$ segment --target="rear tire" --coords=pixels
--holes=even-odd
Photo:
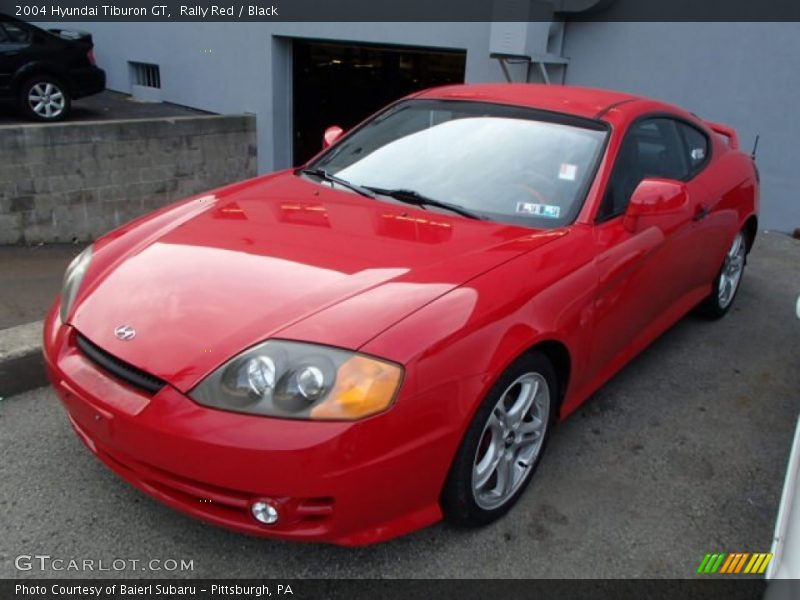
[[[559,394],[555,370],[545,355],[537,351],[532,351],[517,359],[503,374],[484,398],[467,430],[450,470],[440,499],[446,520],[458,526],[480,526],[493,522],[508,512],[518,500],[531,480],[543,453],[556,416]]]
[[[712,292],[698,307],[699,314],[707,319],[714,320],[722,318],[731,308],[739,288],[744,272],[748,250],[748,236],[743,229],[735,237],[726,255],[722,266],[713,283]]]
[[[60,79],[46,74],[42,74],[29,79],[21,86],[19,100],[21,109],[28,118],[41,122],[55,122],[60,121],[67,117],[71,109],[71,96],[67,87]]]

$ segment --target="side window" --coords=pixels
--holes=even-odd
[[[614,165],[604,198],[597,216],[598,222],[623,214],[633,192],[641,180],[647,177],[657,177],[681,180],[687,179],[690,171],[684,144],[678,129],[679,123],[672,119],[661,117],[642,120],[632,125],[625,135]]]
[[[680,123],[679,127],[683,136],[684,142],[684,150],[690,169],[690,176],[695,176],[705,165],[709,156],[709,141],[706,135],[701,131],[693,126],[686,123]]]
[[[16,23],[7,22],[0,24],[0,29],[5,29],[7,40],[5,41],[16,44],[25,43],[30,42],[31,35],[30,31],[16,24]]]
[[[3,24],[0,24],[0,44],[7,43],[8,41],[7,36],[3,27]]]

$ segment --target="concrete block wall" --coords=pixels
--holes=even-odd
[[[257,175],[256,125],[254,116],[199,116],[156,119],[11,126],[0,126],[0,244],[51,242],[89,241],[142,214],[184,197]]]

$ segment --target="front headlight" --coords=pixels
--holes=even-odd
[[[60,318],[62,323],[66,323],[73,304],[81,285],[82,281],[91,261],[92,255],[92,246],[90,245],[75,258],[67,268],[65,273],[61,295]]]
[[[339,349],[311,344],[278,340],[270,340],[246,351],[223,365],[199,384],[189,395],[201,405],[232,411],[285,418],[331,420],[355,420],[384,411],[391,405],[401,382],[403,370],[399,365]]]

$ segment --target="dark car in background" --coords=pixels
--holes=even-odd
[[[34,120],[47,122],[62,120],[69,114],[73,100],[101,92],[105,89],[106,77],[104,71],[96,66],[93,51],[93,41],[91,35],[86,33],[60,30],[44,30],[25,22],[0,14],[0,99],[16,102],[26,116]]]

